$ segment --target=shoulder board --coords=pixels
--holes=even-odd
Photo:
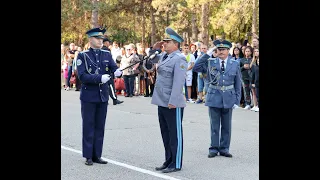
[[[107,52],[112,53],[110,51],[101,49],[102,52]]]
[[[208,61],[214,61],[215,64],[217,62],[217,58],[209,58]]]
[[[173,54],[172,58],[174,58],[176,54],[178,56],[180,60],[181,57],[183,60],[183,61],[187,62],[186,57],[181,53],[177,53]]]
[[[86,53],[90,51],[88,50],[86,50],[81,52],[79,53]]]
[[[233,58],[232,57],[231,62],[232,64],[234,62],[239,64],[239,61],[238,61]]]

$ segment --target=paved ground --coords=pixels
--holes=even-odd
[[[259,114],[248,110],[238,109],[234,110],[233,115],[232,134],[230,152],[235,157],[229,158],[218,156],[212,159],[207,158],[208,150],[210,143],[210,130],[208,114],[208,109],[204,105],[192,104],[187,104],[184,115],[183,124],[184,145],[182,170],[178,172],[167,174],[155,171],[154,167],[162,164],[164,160],[164,150],[160,132],[159,123],[157,117],[157,107],[151,104],[151,98],[139,97],[126,98],[120,95],[119,99],[126,101],[122,104],[114,106],[111,100],[107,116],[103,153],[103,157],[110,162],[106,165],[95,164],[91,167],[84,165],[84,159],[81,154],[82,130],[82,123],[80,111],[80,107],[79,92],[61,90],[61,180],[68,180],[157,180],[161,179],[202,180],[259,180]]]

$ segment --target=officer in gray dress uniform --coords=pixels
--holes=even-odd
[[[163,44],[164,52],[158,55],[151,61],[155,62],[158,61],[157,73],[157,77],[155,85],[151,103],[158,106],[158,115],[162,138],[165,150],[165,161],[162,166],[154,168],[158,171],[162,171],[164,174],[181,170],[182,165],[183,143],[182,125],[183,111],[186,104],[183,93],[183,88],[186,76],[187,62],[185,56],[179,51],[180,43],[184,40],[172,28],[167,27],[165,31],[167,36],[163,41],[157,43],[153,46],[153,50],[159,50]]]
[[[217,47],[218,58],[210,58],[213,51],[212,49],[205,54],[199,59],[197,60],[193,69],[194,72],[199,72],[207,74],[205,81],[208,85],[208,90],[206,96],[205,106],[209,106],[209,113],[211,128],[211,144],[208,156],[210,158],[217,156],[218,152],[221,156],[232,157],[229,151],[231,136],[231,122],[233,109],[239,106],[241,97],[241,81],[240,76],[241,76],[239,63],[231,57],[228,57],[229,50],[232,45],[229,41],[223,40],[216,40],[212,43]],[[220,132],[220,126],[221,128],[221,137],[219,136]]]

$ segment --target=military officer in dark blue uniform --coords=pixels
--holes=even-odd
[[[83,128],[82,151],[83,155],[86,159],[85,165],[91,165],[94,163],[106,164],[108,162],[101,158],[103,144],[105,123],[106,119],[108,104],[108,100],[109,96],[108,91],[108,82],[110,79],[110,73],[114,73],[116,76],[120,76],[122,72],[117,66],[113,60],[110,52],[101,49],[102,45],[103,35],[107,29],[103,28],[94,28],[86,32],[89,38],[90,48],[86,51],[80,52],[77,58],[76,63],[78,71],[78,76],[82,83],[80,94],[81,106],[81,112],[83,123]]]
[[[160,167],[156,167],[156,170],[165,173],[175,172],[181,170],[182,166],[183,144],[182,122],[183,116],[183,111],[186,104],[183,93],[183,87],[185,82],[187,67],[186,57],[179,51],[180,43],[184,40],[174,30],[168,27],[165,31],[168,36],[161,42],[157,42],[153,48],[153,50],[159,50],[162,44],[165,52],[155,57],[152,61],[157,61],[159,60],[157,68],[157,77],[155,85],[151,103],[158,106],[158,115],[161,133],[165,150],[165,162]]]
[[[217,48],[217,53],[218,57],[214,58],[210,58],[213,52],[213,48],[197,60],[193,68],[193,72],[199,72],[207,74],[205,81],[208,85],[205,105],[209,107],[209,113],[211,128],[211,144],[208,156],[210,158],[217,156],[218,152],[221,156],[232,157],[229,151],[231,136],[231,122],[233,109],[239,106],[241,97],[241,82],[240,75],[241,77],[239,62],[228,56],[229,50],[232,45],[229,41],[223,40],[215,40],[214,44]],[[221,128],[221,138],[220,135],[220,126]]]

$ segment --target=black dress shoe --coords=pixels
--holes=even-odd
[[[154,170],[159,171],[167,168],[167,166],[163,165],[159,167],[154,168],[156,169]]]
[[[218,153],[209,152],[208,157],[208,158],[212,158],[218,155],[216,154]]]
[[[182,169],[172,168],[165,168],[167,169],[163,169],[162,172],[165,173],[169,173],[179,171]]]
[[[120,104],[124,102],[125,101],[116,100],[117,104]]]
[[[149,95],[144,95],[144,97],[149,97]]]
[[[129,97],[128,93],[125,97]]]
[[[93,163],[93,162],[91,158],[87,158],[85,164],[89,166],[94,164]]]
[[[116,99],[117,100],[113,100],[113,105],[115,105],[123,103],[125,101],[121,101]]]
[[[96,158],[98,159],[93,159],[92,161],[99,164],[105,164],[109,163],[101,158]]]
[[[229,157],[231,158],[232,156],[233,155],[228,152],[223,153],[225,152],[223,152],[218,153],[222,156]]]

